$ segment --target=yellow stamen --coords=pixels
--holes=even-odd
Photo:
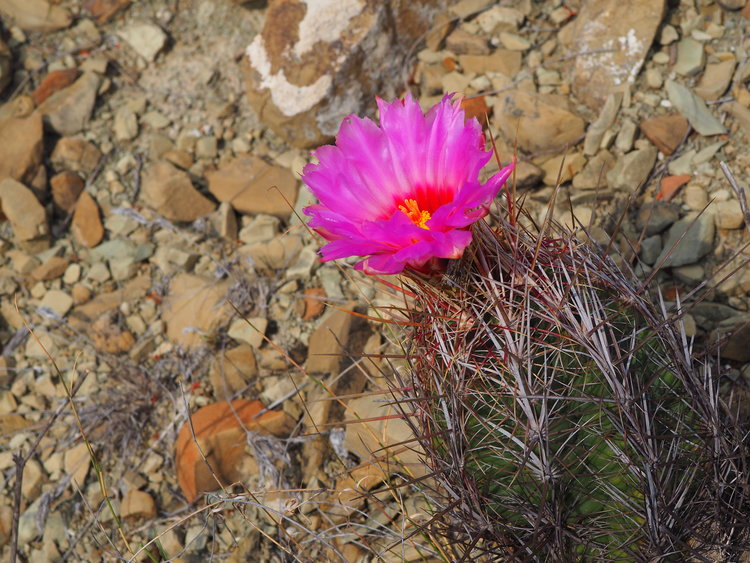
[[[412,222],[417,226],[424,229],[429,230],[429,227],[426,226],[426,222],[431,218],[430,212],[420,210],[417,202],[413,199],[406,199],[403,205],[399,205],[398,209],[405,213]]]

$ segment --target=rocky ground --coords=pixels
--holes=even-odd
[[[328,140],[347,111],[374,113],[374,96],[413,93],[427,106],[451,91],[464,95],[464,108],[491,126],[502,161],[518,155],[517,187],[533,217],[542,218],[558,183],[556,218],[606,244],[624,213],[614,245],[644,279],[653,274],[670,300],[709,281],[707,297],[685,317],[686,329],[710,352],[721,342],[727,378],[740,382],[750,355],[747,330],[750,282],[742,208],[719,163],[726,161],[740,188],[750,180],[750,102],[747,28],[750,8],[743,0],[507,1],[414,2],[383,15],[383,3],[321,2],[317,12],[300,0],[236,3],[225,0],[60,0],[0,0],[0,384],[0,556],[7,561],[15,544],[22,561],[202,560],[208,557],[240,561],[403,561],[440,559],[439,546],[411,533],[428,512],[423,498],[391,470],[380,446],[409,439],[405,425],[395,418],[343,425],[342,421],[392,415],[380,391],[390,368],[376,358],[398,335],[361,315],[399,301],[371,281],[315,258],[319,242],[302,225],[296,213],[311,200],[298,181],[313,145]],[[395,446],[401,475],[424,475],[416,453]],[[19,498],[15,499],[16,467],[25,466]],[[14,513],[20,517],[17,544],[10,539]]]

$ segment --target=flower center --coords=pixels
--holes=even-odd
[[[420,210],[417,201],[413,199],[405,199],[403,205],[399,205],[398,209],[405,213],[410,220],[417,226],[423,229],[429,230],[429,227],[426,226],[426,222],[431,219],[431,214],[427,211]]]

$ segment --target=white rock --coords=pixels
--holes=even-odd
[[[132,24],[118,33],[140,56],[150,62],[154,60],[156,56],[166,43],[167,37],[160,27],[148,23]]]

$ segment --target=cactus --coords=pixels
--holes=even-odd
[[[447,537],[457,559],[484,555],[495,561],[680,561],[719,552],[728,558],[744,547],[748,512],[748,479],[746,430],[719,396],[717,379],[709,363],[695,363],[678,316],[662,303],[656,309],[630,275],[591,243],[583,244],[551,220],[541,229],[521,226],[511,212],[492,229],[484,220],[473,224],[473,242],[442,278],[414,274],[405,279],[406,288],[414,297],[408,311],[413,327],[407,350],[412,380],[397,383],[408,390],[403,402],[414,415],[411,420],[435,482],[431,496],[440,498],[428,531]]]

